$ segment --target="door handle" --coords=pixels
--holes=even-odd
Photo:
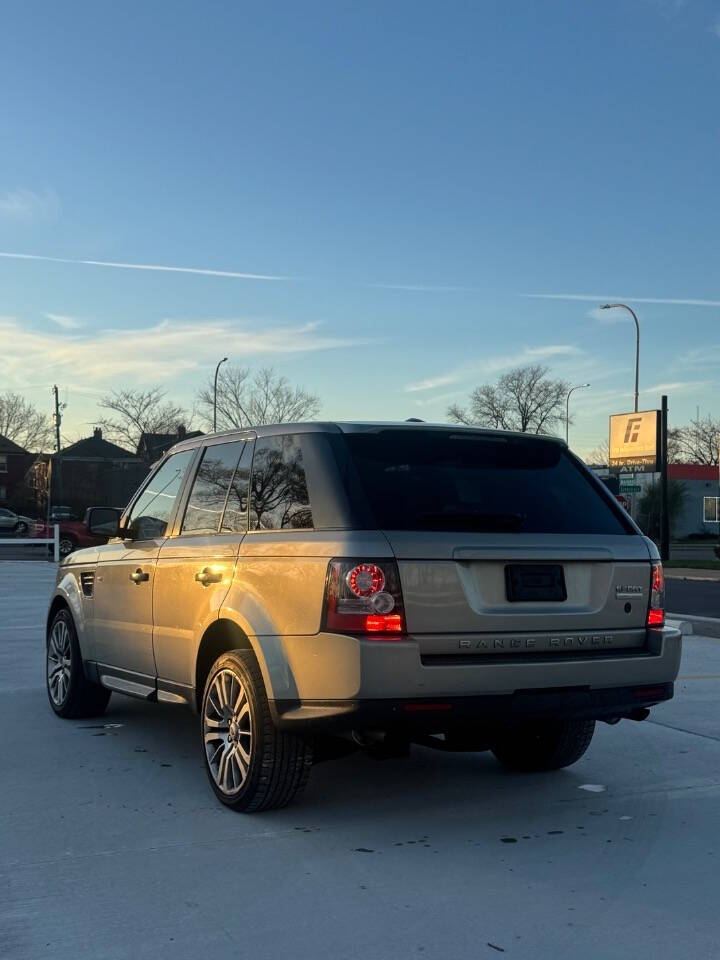
[[[204,586],[206,586],[212,583],[218,583],[222,581],[222,572],[214,571],[207,567],[196,573],[194,579]]]
[[[129,579],[136,584],[140,584],[141,582],[145,582],[149,580],[149,573],[145,572],[139,567],[138,569],[129,575]]]

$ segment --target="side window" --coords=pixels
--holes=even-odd
[[[298,436],[287,435],[267,438],[257,441],[252,466],[250,528],[256,530],[297,529],[312,529],[313,523],[301,450]]]
[[[244,445],[243,440],[219,444],[215,444],[205,448],[200,465],[196,474],[181,529],[181,533],[209,534],[218,532],[229,489]]]
[[[246,532],[248,525],[248,507],[250,476],[250,471],[253,453],[253,442],[246,442],[242,454],[231,483],[221,527],[221,532]]]
[[[127,523],[127,532],[130,539],[143,540],[165,537],[167,525],[185,474],[195,451],[191,449],[171,455],[151,477],[140,496],[132,508]]]

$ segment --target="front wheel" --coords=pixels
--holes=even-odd
[[[498,761],[508,769],[530,772],[557,770],[571,765],[581,758],[590,744],[595,729],[595,720],[544,720],[509,729],[501,734],[492,745],[491,749]]]
[[[73,619],[68,608],[62,608],[54,617],[47,638],[46,665],[46,681],[48,696],[52,709],[60,716],[66,718],[76,718],[96,716],[104,713],[112,692],[88,681],[84,674],[81,652]]]
[[[273,723],[260,669],[252,653],[244,650],[235,650],[221,656],[215,663],[207,679],[202,704],[202,747],[206,770],[212,787],[220,802],[235,810],[248,813],[286,806],[302,790],[308,779],[313,753],[310,741],[276,729]]]

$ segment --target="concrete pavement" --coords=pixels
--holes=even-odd
[[[416,748],[409,759],[377,763],[361,755],[315,767],[304,799],[284,811],[243,817],[218,805],[206,782],[200,759],[197,719],[188,712],[113,696],[107,714],[99,720],[61,721],[48,709],[43,683],[42,623],[53,574],[51,564],[0,564],[0,717],[3,788],[0,794],[0,956],[5,960],[141,960],[152,957],[275,960],[280,957],[344,960],[475,960],[503,953],[514,960],[642,960],[720,956],[720,927],[717,922],[720,863],[720,643],[695,636],[687,639],[676,700],[655,710],[650,722],[599,726],[589,753],[574,768],[547,776],[504,773],[490,755],[443,754]]]

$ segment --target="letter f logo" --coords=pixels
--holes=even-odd
[[[637,442],[639,434],[640,425],[643,419],[639,417],[630,417],[627,422],[624,440],[624,444]]]

